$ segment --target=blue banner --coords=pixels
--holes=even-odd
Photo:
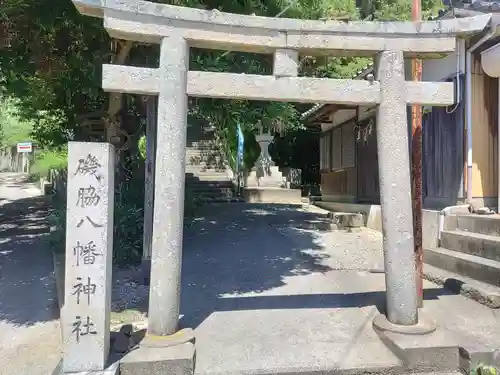
[[[237,135],[238,141],[237,156],[236,165],[239,172],[239,168],[243,161],[244,147],[244,136],[239,123],[238,125]]]

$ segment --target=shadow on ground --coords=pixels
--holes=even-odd
[[[384,311],[385,299],[385,292],[375,292],[344,294],[316,294],[311,285],[311,293],[300,293],[286,295],[281,291],[276,294],[276,289],[285,286],[290,278],[313,274],[324,274],[332,270],[325,261],[331,256],[322,248],[319,231],[294,230],[303,222],[325,219],[322,214],[298,210],[297,207],[281,205],[243,204],[228,204],[205,207],[198,215],[185,225],[184,234],[184,249],[182,271],[181,310],[181,326],[196,328],[209,316],[214,312],[251,310],[325,308],[376,306],[380,311]],[[443,288],[426,290],[425,299],[435,299],[446,293]],[[286,237],[279,229],[288,228]],[[146,312],[147,302],[139,310]],[[323,281],[328,284],[328,278]]]
[[[47,241],[49,232],[48,217],[50,213],[50,197],[39,196],[39,197],[21,199],[0,205],[0,321],[5,321],[19,325],[29,325],[58,318],[58,311],[54,297],[54,288],[52,255]]]
[[[322,214],[298,210],[298,207],[282,205],[244,204],[223,204],[203,207],[195,217],[186,221],[184,232],[184,248],[182,270],[181,309],[181,326],[196,328],[213,312],[254,310],[329,308],[376,306],[382,313],[385,308],[385,292],[337,293],[320,293],[311,285],[310,292],[304,293],[304,288],[295,293],[275,292],[282,287],[286,287],[290,280],[313,274],[320,275],[334,271],[328,264],[328,260],[332,255],[325,251],[320,231],[302,230],[296,229],[303,223],[325,219]],[[140,319],[134,312],[147,313],[147,295],[138,296],[137,303],[131,301],[137,296],[133,286],[127,291],[118,291],[127,303],[113,310],[123,316],[126,321]],[[435,299],[447,293],[443,288],[425,290],[425,299]],[[126,283],[121,287],[129,289],[130,284]],[[323,283],[329,283],[329,279],[325,277]],[[281,229],[287,229],[285,235]],[[301,283],[309,281],[301,279]]]

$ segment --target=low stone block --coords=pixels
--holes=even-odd
[[[385,331],[378,333],[383,341],[403,362],[408,369],[417,369],[421,371],[443,370],[443,371],[459,369],[459,352],[457,343],[440,328],[431,333],[423,335],[416,335],[396,333]]]
[[[161,375],[165,374],[174,375],[191,375],[194,373],[195,351],[195,346],[191,343],[184,344],[171,347],[159,348],[140,346],[126,355],[121,361],[120,366],[120,375]]]
[[[305,220],[295,223],[292,224],[292,226],[301,229],[307,230],[328,231],[336,230],[337,228],[336,224],[332,223],[332,221],[328,219],[321,219],[317,220]]]
[[[296,189],[276,188],[255,188],[247,187],[243,189],[243,197],[246,202],[251,203],[285,204],[302,204],[301,199],[301,190]]]
[[[494,352],[490,349],[479,343],[473,342],[468,342],[464,345],[462,344],[459,349],[460,361],[460,369],[466,373],[470,373],[470,371],[480,364],[489,365],[494,365]]]
[[[346,228],[359,228],[364,226],[364,219],[362,214],[358,213],[331,212],[329,216],[341,227]]]

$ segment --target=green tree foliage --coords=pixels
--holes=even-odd
[[[34,125],[29,121],[24,120],[20,118],[18,109],[14,100],[0,96],[0,146],[15,146],[17,142],[30,141],[31,139],[31,133]]]
[[[0,95],[16,98],[16,115],[32,123],[32,135],[42,147],[57,148],[69,139],[86,140],[81,116],[90,113],[106,113],[119,127],[137,138],[122,164],[128,178],[117,180],[115,231],[116,257],[126,262],[140,258],[144,171],[133,168],[132,164],[144,166],[139,150],[143,145],[138,142],[146,114],[143,98],[138,95],[105,94],[101,89],[101,70],[104,63],[115,63],[139,66],[154,66],[158,63],[159,47],[111,39],[104,30],[102,20],[80,15],[69,0],[0,0]],[[287,131],[287,135],[277,142],[276,156],[286,165],[306,168],[317,177],[316,164],[319,159],[312,150],[302,161],[303,149],[318,147],[317,135],[300,130],[299,113],[305,110],[304,106],[287,103],[257,102],[238,100],[191,99],[189,106],[190,121],[202,121],[217,126],[219,138],[226,147],[226,153],[234,155],[237,123],[243,127],[248,152],[245,156],[245,165],[250,166],[258,153],[253,135],[257,123]],[[368,16],[381,19],[408,19],[411,0],[157,0],[162,3],[243,14],[308,19],[334,19],[351,20],[364,19]],[[191,56],[191,69],[208,71],[271,74],[273,56],[224,51],[212,51],[193,49]],[[370,63],[370,59],[339,57],[320,58],[302,57],[299,73],[304,76],[327,77],[350,77]],[[424,14],[432,13],[440,0],[423,0]],[[287,153],[285,149],[295,147],[295,151]],[[356,3],[363,3],[359,9]]]
[[[117,42],[110,39],[102,27],[102,20],[81,16],[69,0],[2,0],[0,11],[0,47],[0,79],[8,94],[20,99],[21,115],[34,121],[34,135],[41,142],[49,145],[65,142],[68,134],[79,134],[79,115],[102,110],[107,107],[107,97],[100,88],[100,71],[103,63],[109,63],[118,53]],[[233,1],[211,0],[171,0],[164,3],[245,14],[315,19],[345,18],[356,19],[359,15],[354,0],[243,0]],[[278,126],[297,127],[297,111],[293,105],[281,103],[252,103],[244,101],[225,101],[204,99],[191,101],[191,114],[216,122],[221,127],[239,122],[245,127],[254,127],[258,120],[271,121]],[[223,51],[210,51],[194,50],[192,54],[193,69],[217,71],[234,71],[250,73],[270,73],[273,57]],[[306,74],[324,76],[350,76],[354,59],[332,59],[325,67],[320,64],[303,64]],[[158,52],[157,48],[135,44],[127,58],[130,63],[152,65],[157,61]]]
[[[362,0],[361,9],[364,17],[372,16],[376,20],[392,21],[397,20],[411,20],[412,0]],[[422,19],[425,20],[431,17],[435,17],[438,13],[438,11],[444,7],[441,0],[421,0],[422,14]]]

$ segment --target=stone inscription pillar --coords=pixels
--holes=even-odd
[[[112,269],[114,187],[114,147],[107,143],[69,142],[67,184],[67,208],[65,274],[65,303],[62,309],[61,319],[63,327],[63,353],[62,367],[63,373],[99,371],[105,369],[109,351],[110,337],[110,317]]]
[[[187,87],[187,75],[189,59],[189,47],[185,39],[175,36],[162,39],[160,56],[160,90],[158,98],[157,136],[155,170],[154,213],[151,268],[148,328],[148,334],[160,336],[170,335],[176,332],[179,316],[184,208],[185,166],[185,156],[188,100],[186,91]]]
[[[413,325],[418,323],[416,274],[415,269],[412,205],[408,139],[406,92],[405,76],[403,55],[401,51],[387,51],[379,54],[376,61],[377,75],[381,88],[381,101],[377,111],[377,141],[381,210],[382,214],[383,246],[384,254],[387,306],[387,317],[390,323],[401,325]]]

